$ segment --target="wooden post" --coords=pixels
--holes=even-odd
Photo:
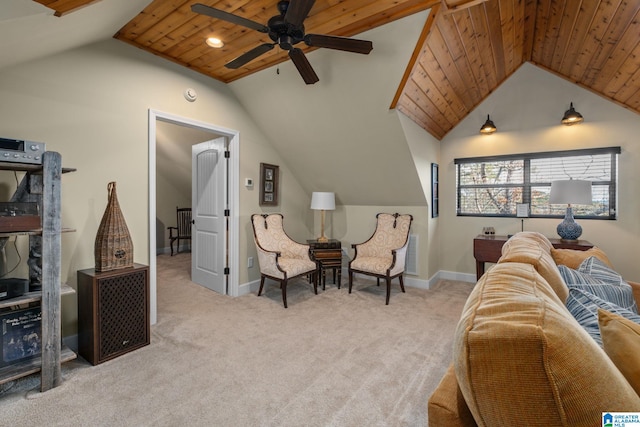
[[[43,189],[41,213],[42,217],[42,300],[41,304],[42,318],[42,352],[41,391],[43,392],[60,385],[62,381],[61,370],[61,293],[60,265],[61,253],[61,178],[62,170],[60,153],[48,151],[43,154]]]

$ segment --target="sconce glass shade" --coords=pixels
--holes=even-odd
[[[582,115],[574,109],[572,102],[571,102],[569,110],[565,111],[564,115],[561,122],[565,125],[570,126],[576,124],[583,123],[584,119]]]
[[[487,119],[487,120],[481,128],[480,131],[481,134],[488,135],[494,133],[497,129],[493,121],[491,120],[489,115],[488,114]]]
[[[567,204],[567,207],[564,220],[557,226],[557,232],[561,239],[571,241],[576,240],[582,235],[582,228],[574,219],[571,204],[575,204],[588,205],[592,204],[591,182],[582,180],[560,180],[551,182],[550,200],[549,204]]]

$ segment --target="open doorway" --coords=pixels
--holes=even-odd
[[[186,205],[191,203],[191,164],[192,146],[201,142],[218,138],[224,139],[230,155],[227,162],[226,205],[230,212],[226,220],[227,224],[224,237],[227,243],[221,255],[227,260],[226,293],[232,296],[238,296],[238,220],[239,205],[237,192],[239,169],[239,136],[237,132],[214,125],[149,109],[149,257],[151,297],[150,312],[152,324],[157,322],[157,267],[156,253],[164,251],[164,232],[169,225],[159,217],[167,218],[167,200],[158,203],[158,191],[163,189],[175,195],[175,203]],[[170,209],[175,212],[175,205],[172,200]],[[158,168],[166,168],[162,173],[158,173]]]

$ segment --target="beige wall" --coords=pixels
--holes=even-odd
[[[225,85],[165,61],[115,40],[108,40],[50,57],[0,70],[0,127],[3,137],[27,139],[45,142],[48,150],[61,152],[64,167],[76,167],[78,172],[63,175],[62,225],[78,230],[63,236],[62,280],[75,287],[77,270],[94,267],[94,245],[95,235],[107,202],[107,182],[117,181],[119,202],[133,238],[135,263],[149,263],[148,186],[148,110],[152,109],[240,131],[240,180],[244,183],[244,177],[258,178],[259,162],[281,165],[281,191],[288,196],[279,209],[287,212],[307,211],[308,199],[271,145]],[[248,219],[250,213],[263,211],[258,207],[256,189],[248,190],[241,184],[240,193],[240,284],[258,276],[257,269],[246,270],[246,259],[248,252],[255,255]],[[76,296],[65,296],[63,300],[63,334],[68,335],[76,332]],[[199,96],[195,103],[184,100],[183,91],[188,87],[195,88]]]
[[[481,232],[483,226],[493,226],[498,234],[513,234],[521,229],[520,219],[456,217],[456,186],[455,167],[453,162],[455,158],[498,154],[551,151],[612,146],[622,146],[619,164],[619,194],[618,221],[582,220],[583,234],[581,238],[588,240],[605,250],[617,270],[630,280],[640,280],[640,267],[636,250],[640,237],[640,200],[637,183],[640,164],[640,145],[637,140],[640,133],[640,120],[638,115],[554,75],[529,64],[524,64],[520,69],[442,140],[440,172],[441,191],[440,224],[440,270],[475,273],[475,266],[472,251],[472,238]],[[560,219],[527,219],[524,223],[525,230],[538,231],[550,237],[557,237],[555,229]],[[570,101],[585,118],[584,124],[570,127],[560,125],[560,120]],[[489,136],[482,136],[478,132],[488,113],[498,128],[498,132]]]

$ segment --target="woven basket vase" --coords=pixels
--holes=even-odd
[[[95,241],[95,272],[102,272],[119,269],[133,267],[133,247],[132,240],[117,199],[116,186],[115,182],[108,183],[108,203],[100,224]]]

